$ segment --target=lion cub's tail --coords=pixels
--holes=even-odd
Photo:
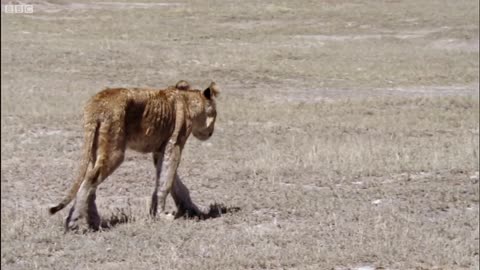
[[[92,162],[92,154],[94,150],[98,136],[99,123],[97,122],[91,126],[93,126],[93,128],[88,129],[85,136],[84,155],[77,179],[75,181],[69,192],[66,196],[60,203],[55,206],[49,208],[49,213],[52,215],[61,210],[71,202],[76,195],[86,175],[89,163]]]

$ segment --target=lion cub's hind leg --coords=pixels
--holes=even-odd
[[[89,188],[89,183],[96,180],[99,177],[100,167],[96,164],[93,169],[87,172],[86,176],[81,185],[79,191],[78,191],[74,202],[65,221],[65,231],[72,230],[76,230],[79,228],[78,221],[87,214],[87,208],[88,201],[87,203]]]
[[[78,228],[78,220],[85,216],[90,228],[95,230],[99,228],[100,222],[100,218],[95,203],[97,187],[111,174],[120,166],[124,159],[125,147],[125,135],[121,132],[114,134],[110,134],[111,129],[110,125],[101,125],[97,145],[96,161],[93,169],[89,171],[81,185],[76,197],[74,205],[66,221],[66,230]]]

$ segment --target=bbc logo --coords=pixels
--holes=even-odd
[[[33,13],[33,5],[5,5],[4,8],[5,13],[15,14],[22,13],[29,14]]]

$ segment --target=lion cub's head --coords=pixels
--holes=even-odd
[[[213,81],[208,88],[202,91],[198,90],[194,92],[196,92],[196,97],[192,100],[190,100],[190,110],[192,114],[192,134],[198,139],[203,141],[209,139],[212,135],[214,131],[214,127],[217,114],[216,108],[216,104],[215,100],[218,96],[220,91],[216,84]],[[196,100],[193,102],[191,101]]]

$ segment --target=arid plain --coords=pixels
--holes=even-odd
[[[32,1],[34,14],[5,14],[2,0],[1,31],[1,264],[4,269],[402,269],[479,269],[479,4],[477,0],[373,1],[254,1],[102,2]],[[62,198],[73,181],[81,155],[82,140],[82,107],[90,96],[107,86],[166,87],[183,78],[197,88],[204,88],[213,79],[223,90],[218,102],[218,117],[215,134],[207,143],[191,138],[184,151],[179,171],[195,202],[204,206],[216,202],[241,210],[206,220],[153,221],[148,215],[148,204],[155,183],[151,156],[128,152],[124,164],[100,186],[97,196],[99,210],[104,220],[122,220],[114,227],[97,232],[63,234],[63,220],[68,210],[50,217],[46,207]],[[169,198],[168,210],[175,210]]]

